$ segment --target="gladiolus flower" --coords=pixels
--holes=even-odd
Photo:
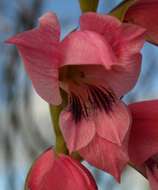
[[[132,113],[133,119],[133,123],[130,136],[129,145],[129,154],[131,162],[138,168],[143,171],[143,170],[147,170],[145,172],[149,180],[152,190],[157,190],[158,188],[158,100],[154,100],[152,101],[148,101],[136,103],[129,105],[129,107]]]
[[[80,190],[97,190],[97,187],[95,181],[89,171],[79,162],[75,160],[74,160],[70,157],[62,154],[57,156],[54,152],[53,149],[49,149],[42,154],[40,155],[31,168],[26,181],[26,190],[75,190],[73,189]]]
[[[158,0],[137,0],[128,10],[125,15],[125,16],[124,20],[128,22],[136,24],[141,26],[147,29],[147,39],[151,42],[158,45],[158,18],[157,20],[158,14]]]
[[[23,59],[27,71],[38,94],[48,102],[54,105],[59,105],[62,100],[60,94],[60,88],[64,90],[68,95],[68,103],[65,109],[60,116],[60,127],[70,153],[73,151],[80,151],[81,155],[94,165],[107,171],[118,178],[118,170],[120,171],[127,161],[127,156],[124,149],[126,143],[131,120],[128,110],[120,99],[120,97],[130,90],[135,84],[139,75],[141,63],[141,57],[140,50],[144,43],[144,36],[145,30],[139,26],[128,24],[123,24],[117,19],[111,16],[92,13],[86,13],[81,16],[80,21],[80,30],[72,32],[60,42],[60,26],[56,16],[52,13],[47,13],[39,19],[40,27],[27,31],[9,39],[7,42],[16,45]],[[106,163],[106,158],[110,161]],[[102,154],[103,149],[106,153]],[[91,147],[95,148],[92,151]],[[91,154],[88,153],[89,149]]]

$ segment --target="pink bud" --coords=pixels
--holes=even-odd
[[[48,149],[48,150],[41,154],[38,158],[34,163],[28,175],[26,182],[26,189],[29,190],[82,190],[97,190],[97,187],[95,182],[92,176],[88,170],[79,162],[75,160],[74,160],[70,157],[62,154],[58,156],[54,153],[53,149]]]

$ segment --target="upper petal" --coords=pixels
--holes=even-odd
[[[132,115],[132,119],[133,121],[130,135],[129,148],[129,155],[132,162],[139,165],[143,163],[149,158],[157,153],[158,153],[158,102],[157,100],[150,101],[140,102],[129,105],[129,109],[131,110]]]
[[[113,64],[110,71],[108,71],[106,76],[110,79],[108,81],[113,88],[117,92],[118,96],[122,96],[122,95],[130,90],[135,84],[138,78],[140,70],[141,62],[140,50],[142,47],[144,43],[144,39],[145,29],[142,28],[138,26],[130,24],[121,24],[119,20],[114,17],[106,15],[100,15],[96,13],[85,13],[85,14],[81,16],[80,22],[81,26],[81,30],[87,30],[94,31],[101,35],[108,41],[112,48],[114,54],[116,58],[116,60]]]
[[[145,29],[139,26],[131,24],[121,23],[117,18],[107,15],[103,15],[95,13],[86,13],[81,16],[80,20],[81,30],[87,30],[94,31],[97,33],[102,35],[109,42],[113,49],[116,56],[117,56],[118,60],[117,64],[126,65],[132,54],[139,53],[139,52],[142,47],[144,43],[144,41]]]
[[[60,50],[63,54],[63,58],[61,66],[70,65],[102,65],[107,69],[108,69],[113,65],[115,61],[115,57],[111,48],[111,47],[105,39],[100,35],[94,32],[90,31],[76,31],[71,33],[61,42],[60,46]]]
[[[11,38],[6,41],[8,43],[15,44],[17,47],[24,62],[26,70],[38,94],[44,99],[48,102],[57,105],[61,103],[61,99],[59,90],[58,73],[58,68],[59,64],[60,56],[58,48],[60,33],[60,28],[59,23],[55,14],[48,12],[39,19],[40,24],[39,28],[36,28],[32,30],[21,33]]]
[[[127,146],[126,142],[123,143],[125,143],[122,147],[112,143],[96,135],[90,143],[85,147],[80,150],[79,151],[80,155],[87,161],[94,166],[107,172],[114,176],[119,182],[120,180],[120,176],[122,171],[126,165],[128,161],[127,149],[126,144]],[[126,138],[125,142],[127,140]]]
[[[125,15],[124,21],[136,24],[141,26],[147,29],[147,40],[155,44],[158,44],[158,22],[157,18],[158,2],[157,0],[139,0],[131,6],[128,10]]]
[[[53,190],[51,189],[59,190],[73,190],[75,189],[80,190],[97,190],[97,187],[95,182],[92,176],[88,170],[82,165],[79,162],[74,160],[68,156],[63,155],[55,156],[53,151],[54,150],[50,149],[48,150],[42,154],[40,156],[35,162],[32,167],[29,173],[26,183],[26,187],[27,189],[36,190]]]
[[[112,111],[107,112],[109,113],[104,112],[98,113],[97,118],[95,118],[96,128],[97,134],[101,137],[113,143],[120,145],[122,144],[127,134],[130,129],[131,121],[131,117],[129,112],[125,105],[121,102],[118,101],[117,103],[112,106]]]
[[[122,96],[134,87],[138,79],[141,69],[141,61],[142,59],[141,54],[135,54],[135,55],[131,57],[131,61],[132,60],[129,64],[124,67],[117,65],[112,66],[112,69],[107,72],[106,72],[105,76],[106,84],[112,88],[119,99]]]
[[[83,119],[79,122],[77,124],[73,118],[72,113],[68,111],[63,111],[60,116],[60,127],[65,140],[69,150],[69,152],[75,151],[85,146],[91,141],[95,134],[95,125],[93,120],[89,119]]]
[[[106,37],[108,40],[110,37],[112,41],[112,38],[121,25],[121,22],[116,18],[109,15],[104,15],[92,12],[87,12],[89,13],[84,13],[80,18],[80,26],[81,30],[87,30],[94,31],[103,35],[107,34]]]

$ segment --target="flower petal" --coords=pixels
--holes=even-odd
[[[130,128],[131,122],[131,117],[129,112],[125,105],[121,102],[117,102],[117,103],[113,105],[112,109],[113,110],[108,112],[110,113],[103,112],[99,113],[95,119],[96,125],[96,129],[99,136],[113,143],[120,145],[122,144]]]
[[[116,92],[118,96],[122,96],[123,95],[133,88],[136,83],[137,80],[140,73],[141,65],[141,56],[140,51],[143,46],[144,42],[144,29],[137,27],[139,26],[131,25],[126,25],[124,23],[116,35],[115,39],[112,44],[113,48],[114,51],[118,61],[118,64],[114,65],[111,72],[106,76],[110,78],[114,78],[114,80],[108,80],[110,85]]]
[[[76,160],[74,160],[68,156],[62,155],[55,156],[53,150],[49,149],[41,155],[40,156],[35,162],[32,167],[29,173],[26,183],[26,187],[27,189],[36,190],[53,190],[51,189],[60,190],[75,190],[73,189],[80,190],[97,190],[97,187],[95,182],[92,176],[88,170]]]
[[[148,177],[151,188],[151,190],[157,190],[158,186],[158,169],[156,165],[155,168],[153,168],[152,172],[147,166],[146,169],[147,173],[147,177]]]
[[[129,105],[129,109],[130,109],[132,114],[133,122],[130,135],[129,148],[129,155],[132,162],[138,165],[140,165],[149,158],[154,155],[158,153],[158,100],[148,101],[140,102]]]
[[[94,31],[97,33],[102,35],[110,44],[115,52],[116,55],[120,62],[119,64],[123,65],[126,64],[128,56],[130,60],[131,55],[139,52],[142,47],[144,43],[144,41],[145,29],[139,26],[131,24],[121,23],[117,18],[107,15],[103,15],[95,13],[86,13],[81,16],[80,20],[81,30],[87,30]],[[123,58],[124,57],[127,59],[123,60]],[[133,48],[130,47],[132,46]]]
[[[58,69],[60,57],[59,51],[57,47],[59,43],[60,31],[60,27],[57,18],[55,14],[49,12],[47,13],[39,19],[40,24],[39,28],[36,28],[32,30],[21,33],[11,38],[6,41],[8,43],[15,44],[20,52],[22,58],[24,62],[26,70],[29,76],[33,83],[34,87],[39,95],[48,102],[57,105],[61,103],[61,99],[59,90],[58,73]]]
[[[48,171],[51,170],[54,164],[55,159],[55,155],[53,149],[49,149],[47,150],[39,156],[37,160],[33,163],[33,165],[30,170],[27,177],[26,182],[26,187],[29,189],[35,190],[39,188],[39,186],[41,190],[42,190],[43,185],[44,186],[44,179]],[[47,190],[49,189],[45,187],[45,190]],[[46,186],[50,184],[48,183],[49,184],[45,184]]]
[[[70,189],[76,189],[76,185],[78,190],[97,190],[97,186],[95,182],[93,177],[86,167],[81,164],[80,162],[69,157],[64,155],[60,155],[60,166],[63,162],[67,167],[68,168],[64,171],[68,171],[69,172],[69,176],[72,178],[72,182],[75,184],[70,185]],[[70,176],[70,172],[71,170],[71,175],[73,176]],[[62,179],[61,177],[60,180]]]
[[[138,78],[140,70],[141,62],[141,57],[139,53],[144,43],[144,39],[145,29],[142,28],[138,26],[130,24],[121,24],[119,20],[111,16],[105,15],[100,15],[96,13],[87,13],[80,17],[81,18],[80,22],[81,26],[81,30],[89,30],[94,31],[102,35],[109,43],[111,45],[117,61],[115,61],[110,71],[107,72],[107,78],[111,86],[116,92],[118,96],[122,96],[123,95],[131,89],[132,89],[136,82]]]
[[[134,87],[136,83],[140,73],[141,67],[141,54],[136,54],[130,59],[132,60],[131,63],[130,63],[124,67],[116,65],[112,66],[112,68],[110,71],[106,72],[105,76],[106,84],[112,88],[118,98],[125,95],[123,94],[125,94]]]
[[[116,180],[120,181],[120,175],[123,169],[127,163],[128,162],[127,149],[126,147],[121,147],[106,140],[96,135],[90,143],[85,147],[80,150],[79,151],[80,155],[87,161],[94,166],[107,172],[114,176],[116,179]]]
[[[62,112],[60,116],[60,127],[65,140],[68,147],[70,153],[73,151],[75,151],[85,146],[91,141],[95,134],[95,125],[93,121],[94,120],[82,119],[80,122],[76,123],[73,118],[71,112],[65,111],[66,112]]]
[[[103,35],[108,34],[107,37],[107,39],[111,38],[111,41],[114,36],[113,32],[114,33],[118,30],[121,25],[121,22],[116,18],[109,15],[105,15],[99,14],[92,12],[87,12],[89,13],[84,13],[80,18],[80,26],[81,30],[87,30],[94,31]]]
[[[100,35],[94,32],[88,31],[76,31],[71,33],[61,42],[60,46],[60,50],[63,54],[62,66],[69,65],[102,65],[107,69],[108,69],[113,65],[115,61],[115,57],[112,50],[110,46],[104,38]]]
[[[157,15],[158,5],[158,1],[156,0],[139,0],[131,6],[128,10],[125,15],[124,21],[136,24],[141,26],[147,29],[147,40],[148,40],[153,43],[157,45],[158,43],[158,22]]]

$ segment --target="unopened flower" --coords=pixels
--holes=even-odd
[[[74,160],[70,157],[62,154],[57,156],[54,152],[53,149],[48,149],[48,150],[41,154],[34,163],[32,167],[31,168],[26,181],[26,185],[25,186],[26,190],[75,190],[97,190],[97,187],[95,181],[89,171],[79,162],[75,160]]]
[[[73,151],[79,151],[84,158],[97,167],[106,170],[118,179],[120,172],[128,160],[127,156],[126,147],[131,120],[128,110],[120,99],[123,95],[131,89],[135,84],[139,75],[141,63],[141,57],[140,50],[144,43],[144,36],[145,30],[139,26],[128,24],[123,24],[118,20],[112,16],[89,13],[83,14],[80,19],[80,29],[70,33],[60,42],[60,28],[59,23],[56,17],[53,13],[47,13],[39,19],[40,27],[27,31],[9,39],[8,42],[16,45],[23,59],[27,71],[38,94],[48,102],[54,105],[59,105],[62,101],[60,93],[60,88],[64,90],[68,95],[68,103],[66,107],[60,115],[60,127],[70,153]]]
[[[133,121],[133,122],[130,135],[129,146],[129,154],[131,162],[138,168],[148,177],[152,190],[157,190],[158,188],[158,100],[154,100],[152,101],[148,101],[140,102],[129,105],[129,107],[132,113]]]
[[[141,26],[147,29],[147,39],[151,42],[155,44],[158,44],[158,18],[157,20],[158,14],[158,0],[136,0],[133,4],[128,10],[125,15],[124,21],[136,24]]]

